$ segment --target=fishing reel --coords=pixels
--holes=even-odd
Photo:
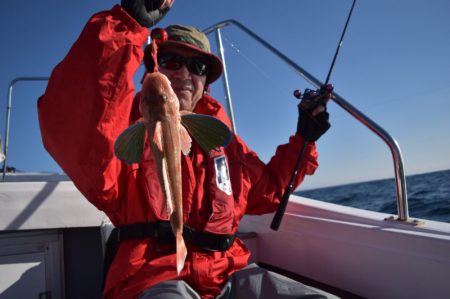
[[[301,100],[300,107],[304,110],[310,111],[314,110],[317,106],[321,105],[325,106],[334,88],[334,85],[327,83],[329,84],[322,85],[318,90],[314,90],[306,88],[303,94],[298,89],[293,92],[294,97]]]

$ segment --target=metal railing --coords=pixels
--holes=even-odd
[[[398,219],[396,220],[407,222],[409,221],[408,205],[406,189],[406,184],[401,151],[397,141],[381,127],[335,92],[333,92],[332,100],[351,115],[377,135],[388,145],[393,157],[396,184]],[[233,109],[224,52],[220,30],[226,26],[233,25],[241,30],[257,41],[292,68],[296,73],[302,77],[316,88],[318,88],[324,84],[267,42],[246,27],[234,20],[226,20],[209,27],[204,30],[205,34],[216,33],[217,45],[223,62],[224,68],[223,84],[226,91],[226,97],[229,111],[234,131],[236,131]],[[3,162],[3,171],[2,180],[4,181],[6,173],[9,141],[10,123],[12,104],[12,93],[15,83],[22,81],[46,81],[49,77],[19,77],[12,80],[9,86],[7,98],[5,134],[4,152],[5,158]]]
[[[409,222],[408,204],[406,188],[406,181],[404,172],[402,155],[399,145],[395,139],[381,127],[335,92],[333,92],[332,100],[351,115],[377,135],[386,143],[392,153],[394,166],[396,185],[397,201],[398,221]],[[292,68],[296,73],[302,77],[316,88],[318,88],[324,84],[309,73],[266,41],[240,23],[234,20],[226,20],[202,30],[206,35],[216,31],[216,37],[218,41],[220,56],[224,59],[224,54],[221,37],[220,30],[226,26],[233,25],[247,34],[258,42],[283,61]],[[232,108],[231,97],[229,89],[227,76],[223,76],[223,83],[226,90],[226,97],[230,111],[230,115],[233,115]],[[226,63],[223,59],[224,69],[226,71]],[[233,129],[235,128],[234,119],[232,116]]]
[[[12,105],[12,93],[14,85],[18,82],[23,81],[46,81],[50,78],[46,77],[19,77],[12,80],[9,85],[7,96],[6,117],[5,132],[5,136],[4,147],[3,151],[5,158],[3,162],[3,168],[2,181],[4,181],[7,170],[7,164],[8,152],[9,142],[10,124]]]

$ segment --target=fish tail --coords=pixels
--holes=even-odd
[[[184,266],[187,255],[187,250],[182,234],[177,234],[176,239],[176,257],[177,275],[179,276]]]

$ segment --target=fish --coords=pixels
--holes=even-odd
[[[191,149],[192,143],[191,135],[203,151],[209,153],[219,147],[225,147],[230,143],[232,136],[230,129],[221,121],[212,116],[183,111],[179,111],[179,101],[171,86],[170,80],[164,74],[156,72],[146,74],[142,83],[141,98],[139,109],[143,117],[120,134],[114,144],[115,156],[128,164],[139,163],[142,157],[145,141],[149,141],[156,168],[156,172],[165,197],[169,219],[176,243],[176,263],[177,275],[181,274],[187,255],[187,249],[182,235],[183,229],[182,189],[181,176],[181,154],[188,155]]]

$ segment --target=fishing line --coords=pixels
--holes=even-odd
[[[245,55],[243,51],[236,46],[235,44],[230,41],[225,37],[224,38],[224,39],[235,52],[237,53],[260,73],[261,73],[263,77],[272,82],[279,92],[280,92],[285,96],[290,98],[291,94],[286,92],[287,88],[282,88],[281,85],[266,72],[255,62],[246,55]]]
[[[297,176],[305,150],[309,142],[305,140],[302,146],[289,181],[280,200],[280,203],[276,211],[274,216],[270,228],[277,231],[279,227],[287,206],[288,201],[291,194],[294,190],[294,181]],[[344,36],[356,2],[356,0],[353,0],[348,16],[337,47],[331,64],[325,82],[320,89],[320,93],[324,95],[329,87],[328,83],[333,69],[336,61],[337,56],[342,45]],[[296,97],[301,98],[301,93],[299,93]],[[333,89],[331,85],[330,94]]]
[[[388,104],[395,103],[400,103],[404,101],[408,101],[408,106],[413,102],[421,101],[426,99],[426,105],[434,104],[449,100],[448,97],[433,96],[436,94],[441,93],[445,94],[445,92],[450,90],[447,86],[443,86],[440,88],[435,88],[431,89],[429,88],[420,90],[416,92],[408,94],[405,94],[400,97],[388,97],[381,100],[376,101],[371,104],[365,105],[361,105],[361,110],[367,110],[375,108],[378,109]]]

